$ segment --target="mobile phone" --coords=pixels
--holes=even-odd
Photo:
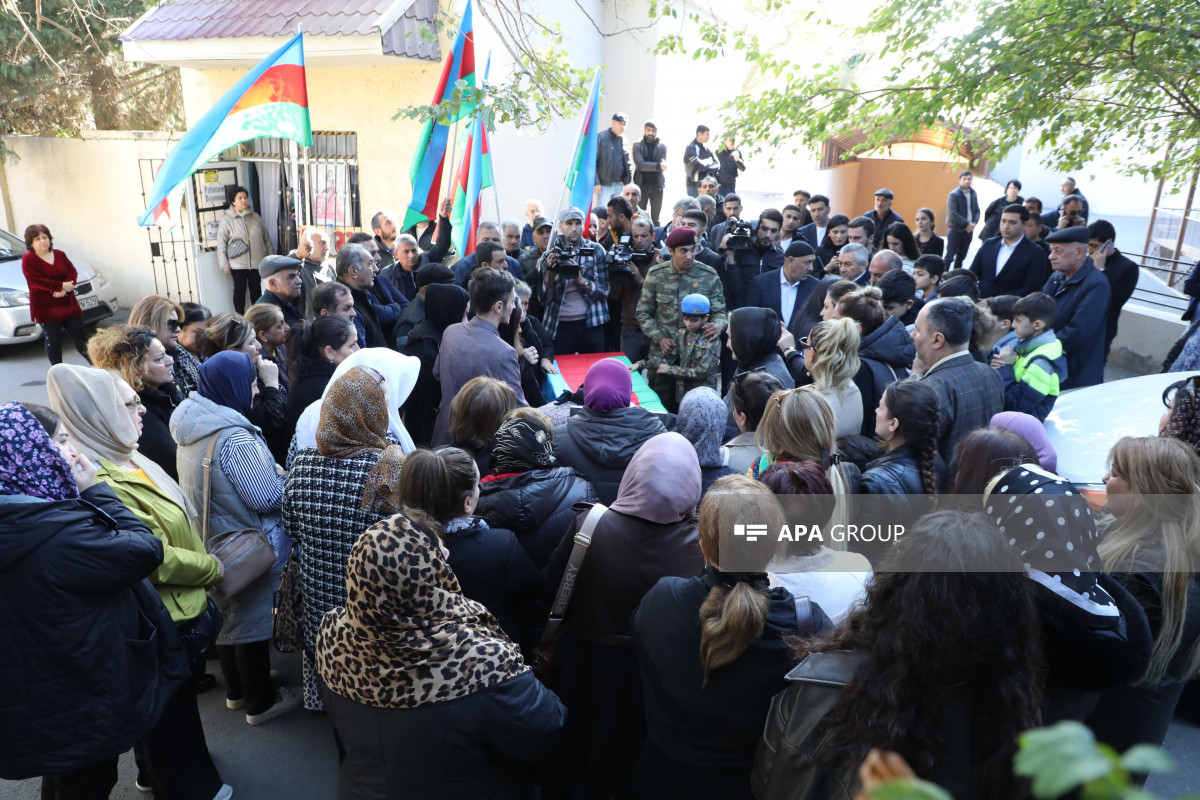
[[[1112,254],[1115,249],[1113,240],[1107,240],[1101,245],[1100,251],[1103,255],[1107,256]]]

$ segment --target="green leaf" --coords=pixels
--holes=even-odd
[[[1128,771],[1142,774],[1172,772],[1176,771],[1176,767],[1173,761],[1165,751],[1160,748],[1144,744],[1131,747],[1120,759],[1121,763]]]
[[[1090,782],[1103,778],[1113,771],[1114,764],[1101,753],[1090,730],[1078,722],[1060,722],[1054,726],[1030,731],[1021,735],[1019,750],[1015,760],[1016,775],[1032,778],[1032,793],[1040,800],[1049,800],[1060,797]]]

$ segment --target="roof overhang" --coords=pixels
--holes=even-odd
[[[192,69],[211,69],[252,67],[285,43],[288,38],[260,36],[241,38],[211,38],[182,41],[122,41],[125,60],[132,62],[153,63]],[[429,61],[384,53],[380,34],[368,35],[322,36],[304,37],[305,65],[316,67],[346,66],[429,65]]]

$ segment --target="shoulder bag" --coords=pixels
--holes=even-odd
[[[529,662],[537,678],[544,684],[550,685],[556,665],[554,657],[555,647],[561,635],[564,617],[574,590],[579,571],[599,520],[608,509],[602,503],[595,503],[589,511],[580,530],[573,536],[574,542],[567,566],[562,577],[541,639],[532,651]]]
[[[253,581],[268,571],[276,559],[273,547],[260,527],[233,530],[214,533],[210,532],[211,476],[211,466],[217,440],[221,436],[219,432],[211,437],[203,462],[203,491],[202,536],[209,554],[217,558],[223,568],[223,576],[212,588],[225,597],[234,596]]]
[[[282,653],[292,653],[304,648],[303,625],[303,600],[298,548],[293,547],[287,564],[284,568],[280,584],[274,595],[272,636],[276,649]]]

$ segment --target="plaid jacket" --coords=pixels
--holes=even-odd
[[[609,280],[604,248],[594,243],[584,242],[576,258],[580,266],[580,275],[588,280],[588,285],[580,290],[587,305],[585,319],[587,328],[606,324],[611,318],[608,304]],[[556,274],[551,285],[543,287],[542,299],[544,307],[543,325],[551,339],[555,338],[564,295],[568,279]]]
[[[988,426],[992,417],[1004,410],[1004,383],[998,371],[987,365],[975,361],[966,350],[938,362],[927,370],[922,379],[938,391],[940,406],[939,425],[940,433],[938,450],[946,464],[952,463],[955,447],[959,439],[970,431]]]

